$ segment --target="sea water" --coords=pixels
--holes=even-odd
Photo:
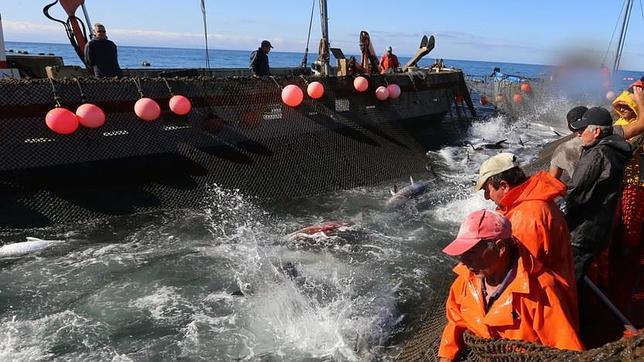
[[[397,209],[388,211],[384,206],[393,185],[403,186],[409,181],[407,176],[387,183],[265,205],[248,196],[212,185],[202,207],[134,215],[67,226],[0,233],[1,243],[24,241],[26,236],[67,241],[31,256],[0,261],[0,360],[76,360],[109,361],[186,360],[330,360],[351,361],[394,356],[401,346],[390,343],[410,319],[423,312],[414,307],[434,292],[433,285],[453,277],[451,270],[456,261],[439,252],[453,237],[466,213],[495,205],[470,190],[480,163],[499,150],[473,151],[469,144],[507,139],[506,151],[515,152],[524,164],[534,159],[541,146],[560,137],[554,132],[565,133],[564,114],[573,104],[565,97],[554,96],[517,119],[491,113],[489,108],[479,108],[488,117],[473,123],[462,144],[427,153],[433,172],[415,176],[431,182],[426,193]],[[142,58],[159,67],[201,66],[203,56],[199,50],[120,47],[121,65],[135,67]],[[336,236],[317,236],[302,243],[291,243],[285,236],[299,228],[332,220],[353,220],[355,225]],[[495,65],[510,73],[538,76],[549,68],[531,65],[448,61],[471,74],[488,74]],[[61,45],[7,42],[9,48],[64,55],[66,64],[75,64],[74,54]],[[211,56],[215,66],[246,66],[246,52],[215,50]],[[299,54],[274,52],[270,54],[273,66],[298,65]]]

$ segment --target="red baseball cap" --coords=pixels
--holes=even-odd
[[[476,245],[479,241],[487,239],[506,239],[510,238],[512,234],[510,221],[505,217],[498,213],[490,210],[483,209],[471,213],[467,216],[461,225],[459,231],[455,240],[445,247],[442,251],[449,255],[456,256],[461,255]]]

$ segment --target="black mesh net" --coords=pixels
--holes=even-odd
[[[454,98],[460,95],[470,102],[462,72],[422,73],[370,77],[370,89],[363,94],[353,90],[353,77],[317,79],[325,84],[325,96],[319,100],[306,99],[298,108],[289,108],[281,102],[281,88],[288,84],[298,84],[303,90],[311,79],[303,77],[268,78],[213,78],[209,77],[120,79],[38,80],[0,80],[0,126],[3,154],[0,164],[0,195],[4,204],[0,218],[3,228],[43,226],[160,208],[194,206],[202,200],[207,185],[215,184],[261,198],[289,198],[370,184],[422,171],[425,166],[425,149],[453,142],[467,126],[465,110],[454,111]],[[106,125],[97,129],[81,128],[71,135],[57,135],[46,127],[43,116],[55,105],[54,96],[59,97],[61,105],[73,111],[84,101],[99,105],[107,115]],[[144,96],[155,99],[162,107],[160,120],[145,122],[134,116],[133,105],[140,96],[137,81]],[[171,92],[189,97],[193,105],[192,113],[179,117],[168,110]],[[398,99],[379,102],[373,94],[376,87],[391,83],[400,85],[403,94]]]

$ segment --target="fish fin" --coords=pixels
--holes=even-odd
[[[37,241],[43,241],[43,239],[32,237],[26,237],[26,241],[30,242]]]
[[[393,197],[398,191],[398,188],[396,184],[394,184],[392,188],[391,190],[390,188],[390,193]]]
[[[414,180],[412,176],[410,176],[410,184],[413,185],[415,183]]]
[[[495,145],[496,145],[500,146],[502,143],[506,143],[507,141],[507,139],[502,139],[504,140],[501,140],[495,143]]]
[[[519,143],[522,147],[526,147],[525,146],[520,136],[519,139]]]

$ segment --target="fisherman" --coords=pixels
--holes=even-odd
[[[644,326],[644,320],[644,292],[644,263],[640,262],[644,259],[644,229],[644,183],[640,179],[641,169],[640,154],[644,152],[644,134],[626,140],[635,148],[634,154],[624,169],[623,185],[618,208],[618,222],[614,237],[611,243],[608,258],[607,283],[611,299],[630,320],[635,326]],[[637,89],[642,96],[642,80],[638,80],[617,97],[612,103],[614,111],[621,117],[614,124],[627,127],[636,122],[644,106],[641,102],[643,97],[638,98],[634,93]],[[625,277],[634,275],[637,277]]]
[[[447,323],[443,332],[438,354],[441,361],[456,360],[463,348],[463,334],[466,330],[479,337],[496,339],[501,338],[539,343],[546,346],[579,351],[583,349],[574,326],[572,315],[574,314],[563,301],[566,293],[552,272],[530,254],[512,234],[512,226],[507,218],[493,211],[480,210],[469,214],[461,225],[456,239],[443,249],[446,254],[456,256],[461,262],[453,269],[457,276],[450,289],[446,304]]]
[[[387,74],[395,72],[396,69],[400,67],[400,64],[396,55],[392,53],[392,47],[388,46],[385,53],[381,57],[379,63],[380,74]]]
[[[512,225],[513,234],[532,255],[556,274],[566,293],[565,303],[572,312],[577,310],[577,294],[569,230],[564,216],[554,200],[565,195],[566,188],[564,184],[547,173],[542,171],[528,178],[520,167],[516,156],[511,153],[500,153],[485,161],[480,167],[479,178],[474,190],[484,189],[486,199],[491,200],[498,206],[497,210],[509,219]],[[577,326],[576,314],[572,318],[573,326]]]
[[[609,244],[615,216],[615,209],[620,193],[624,169],[632,154],[632,147],[622,138],[612,134],[612,117],[606,109],[599,107],[594,107],[586,111],[580,119],[570,124],[582,140],[582,154],[569,186],[569,191],[566,197],[566,218],[571,231],[576,280],[578,284],[579,292],[580,334],[588,347],[594,347],[606,341],[610,328],[610,319],[603,316],[596,307],[585,285],[585,278],[591,263]]]
[[[351,76],[352,75],[357,75],[362,73],[362,68],[360,64],[356,60],[355,56],[350,56],[347,61],[347,75]]]
[[[624,168],[632,154],[632,147],[620,137],[612,134],[612,119],[610,114],[606,109],[599,107],[594,107],[586,111],[580,119],[571,123],[571,127],[578,133],[583,145],[582,155],[573,176],[566,199],[566,217],[571,233],[575,266],[576,279],[580,280],[585,274],[589,263],[595,254],[604,249],[608,242],[621,186]]]
[[[93,29],[94,38],[87,43],[84,51],[86,64],[92,68],[95,76],[100,77],[110,77],[121,76],[122,74],[118,61],[117,47],[114,42],[107,39],[105,26],[99,23],[95,23]]]
[[[581,138],[575,136],[557,146],[552,155],[550,163],[549,173],[556,178],[560,180],[565,170],[567,179],[571,179],[580,156],[582,145]],[[576,106],[567,113],[566,118],[569,130],[574,133],[574,131],[570,126],[571,123],[579,119],[588,108],[584,106]]]
[[[251,53],[249,67],[251,71],[253,76],[266,76],[270,75],[270,70],[268,54],[273,47],[268,40],[263,40],[259,48]]]

